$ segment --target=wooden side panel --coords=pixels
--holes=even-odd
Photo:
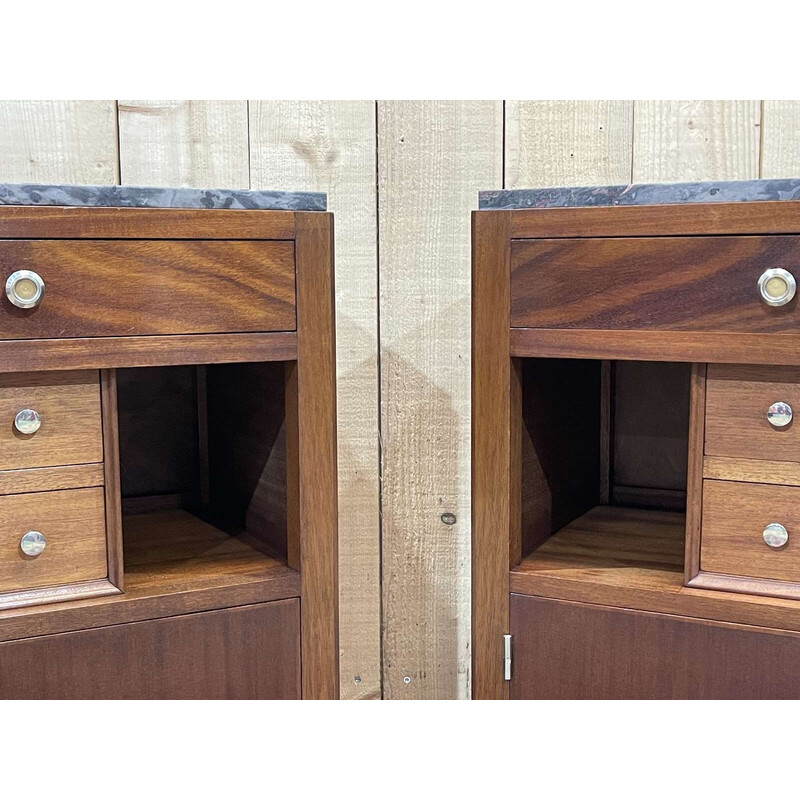
[[[502,104],[498,102],[379,102],[378,106],[380,233],[381,392],[384,648],[384,692],[390,698],[452,698],[469,696],[470,470],[469,428],[470,254],[469,210],[476,206],[478,190],[502,184]],[[442,521],[443,512],[456,516],[453,526]],[[502,558],[508,559],[507,537]]]
[[[247,102],[243,101],[213,100],[119,100],[120,182],[124,184],[154,186],[192,186],[202,188],[249,188]]]
[[[633,101],[625,100],[524,100],[506,101],[505,118],[505,189],[591,185],[624,185],[630,182],[632,153]]]
[[[4,699],[296,699],[300,698],[299,601],[295,599],[257,605],[41,637],[0,644],[0,697]]]
[[[381,698],[381,637],[379,471],[377,251],[376,122],[375,101],[260,101],[249,101],[252,188],[325,191],[328,195],[328,209],[335,214],[338,462],[341,691],[343,699]]]
[[[302,592],[302,682],[304,699],[338,699],[339,693],[337,481],[336,466],[336,363],[334,317],[334,283],[333,218],[328,214],[301,212],[296,215],[298,346],[297,368],[300,553]]]
[[[117,184],[117,144],[116,103],[112,100],[7,100],[0,103],[0,181],[14,183],[40,182],[44,183]]]
[[[731,101],[660,100],[656,101],[636,101],[634,110],[633,183],[754,179],[759,177],[760,102],[749,100]]]
[[[716,623],[685,618],[555,601],[515,594],[510,598],[514,670],[511,683],[512,699],[800,699],[800,636],[795,633]]]
[[[693,364],[690,379],[689,422],[686,507],[686,520],[684,578],[686,582],[692,580],[700,569],[700,552],[702,517],[702,488],[703,482],[706,394],[707,364]]]

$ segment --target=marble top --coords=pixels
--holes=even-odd
[[[38,184],[0,184],[0,205],[168,208],[281,210],[304,211],[326,211],[326,194],[319,192],[300,192],[259,190],[175,188],[123,186],[61,185]]]
[[[705,203],[751,201],[800,200],[800,178],[736,181],[659,184],[636,184],[624,186],[607,186],[479,191],[479,210],[506,210],[513,209],[647,205],[658,204]]]

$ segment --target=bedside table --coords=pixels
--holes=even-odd
[[[332,220],[321,194],[110,187],[4,186],[0,188],[0,271],[4,284],[0,322],[0,502],[0,698],[334,698],[338,696],[337,530]]]
[[[473,590],[474,696],[478,698],[800,698],[800,512],[800,445],[792,416],[800,406],[800,320],[795,280],[800,274],[800,180],[485,192],[473,220]]]

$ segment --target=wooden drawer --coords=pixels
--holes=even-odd
[[[37,272],[45,283],[45,295],[39,307],[23,310],[12,305],[3,292],[0,320],[0,339],[58,338],[172,334],[253,332],[295,329],[295,279],[294,246],[292,242],[262,241],[0,241],[0,275],[7,276],[20,269]]]
[[[0,374],[0,470],[9,470],[101,462],[103,458],[99,371],[88,371],[57,373]],[[14,421],[17,413],[24,409],[33,409],[40,415],[41,426],[34,434],[22,434],[15,428]]]
[[[800,487],[706,480],[703,485],[702,531],[700,569],[705,572],[781,581],[800,582]],[[768,546],[763,539],[764,528],[771,523],[779,523],[789,531],[788,543],[779,549]]]
[[[757,281],[765,269],[778,267],[796,271],[800,262],[800,238],[793,236],[703,236],[694,237],[551,239],[515,240],[511,247],[511,308],[510,323],[512,327],[584,329],[800,333],[797,297],[783,307],[769,307],[760,298]]]
[[[705,450],[707,455],[778,461],[800,461],[800,424],[794,421],[784,427],[772,427],[767,418],[767,411],[772,404],[780,401],[789,404],[795,413],[800,413],[800,368],[790,367],[709,364],[707,368]]]
[[[300,699],[299,600],[292,599],[243,607],[42,637],[0,644],[0,699]]]
[[[107,575],[104,495],[102,487],[25,494],[0,496],[0,593],[100,579]],[[37,557],[25,556],[20,547],[20,539],[29,531],[39,531],[47,538],[46,547]]]

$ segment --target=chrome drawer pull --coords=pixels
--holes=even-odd
[[[784,427],[792,421],[793,414],[791,406],[788,404],[780,401],[772,404],[768,409],[767,414],[767,419],[772,426],[777,428]]]
[[[20,545],[20,549],[27,555],[31,557],[35,557],[41,554],[44,550],[46,546],[46,538],[40,531],[29,531],[21,538]]]
[[[771,306],[782,306],[788,303],[794,298],[796,290],[796,283],[792,274],[786,270],[781,268],[766,269],[759,278],[758,285],[759,292],[763,302]]]
[[[41,419],[39,413],[32,409],[23,409],[15,415],[14,425],[16,430],[25,435],[31,435],[38,431],[41,426]]]
[[[788,540],[788,531],[784,526],[778,523],[770,523],[764,528],[762,535],[765,542],[770,548],[779,548],[784,546]]]
[[[38,306],[44,297],[45,289],[44,281],[38,273],[28,270],[21,270],[11,273],[6,282],[6,296],[13,305],[20,308],[27,309]]]

